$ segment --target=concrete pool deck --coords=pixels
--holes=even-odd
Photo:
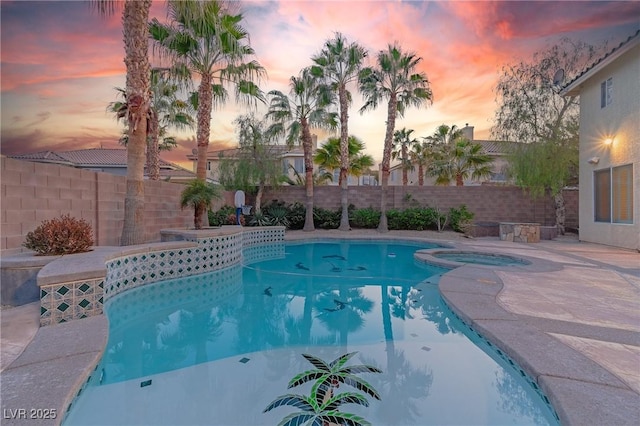
[[[319,230],[312,233],[287,231],[285,240],[316,238],[389,238],[443,240],[458,249],[511,255],[534,260],[529,268],[480,267],[467,264],[448,273],[439,282],[443,297],[458,316],[500,348],[529,374],[549,397],[564,425],[637,425],[640,418],[640,253],[582,242],[569,238],[530,244],[504,242],[494,238],[466,239],[451,233],[398,231],[380,234],[375,231],[353,231],[346,233]],[[0,357],[3,424],[55,424],[61,420],[64,407],[100,355],[105,344],[108,330],[104,315],[38,329],[38,304],[0,310],[2,346]],[[30,409],[57,409],[56,419],[43,420],[8,418],[19,409],[25,409],[28,417]]]

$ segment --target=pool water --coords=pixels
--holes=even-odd
[[[329,362],[347,353],[355,353],[345,365],[367,365],[381,372],[354,371],[361,381],[378,393],[379,400],[343,382],[331,392],[359,392],[370,405],[342,404],[338,412],[364,419],[374,425],[509,424],[559,424],[548,405],[519,369],[453,315],[438,294],[437,281],[448,270],[413,261],[414,251],[437,246],[427,244],[384,242],[321,242],[307,243],[284,243],[244,249],[245,263],[216,272],[153,284],[127,291],[107,301],[104,308],[110,322],[110,334],[103,358],[63,424],[277,425],[285,417],[301,411],[299,406],[285,405],[263,412],[272,401],[285,394],[310,395],[316,390],[312,381],[288,390],[289,379],[314,367],[302,354]]]

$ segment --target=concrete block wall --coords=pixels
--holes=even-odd
[[[555,211],[553,201],[550,197],[532,198],[521,189],[513,186],[469,186],[465,187],[419,186],[390,186],[388,190],[387,209],[395,208],[404,209],[415,205],[437,207],[444,211],[465,204],[470,211],[475,213],[474,222],[535,222],[544,225],[555,225]],[[350,186],[349,191],[349,203],[359,208],[371,207],[379,209],[381,187],[363,186]],[[289,203],[299,202],[305,204],[305,188],[299,186],[274,189],[270,189],[264,194],[263,205],[275,199]],[[314,204],[318,207],[334,210],[340,208],[340,188],[335,186],[322,186],[314,188]],[[566,190],[564,193],[566,205],[566,227],[575,229],[578,227],[578,190]]]
[[[0,254],[11,254],[23,251],[22,244],[27,233],[33,230],[44,221],[66,214],[87,220],[93,228],[95,244],[115,246],[119,245],[124,216],[124,198],[126,191],[126,177],[105,173],[95,172],[64,166],[31,162],[0,157]],[[194,213],[189,209],[181,210],[179,204],[180,194],[184,186],[175,183],[145,181],[145,230],[147,242],[160,241],[160,229],[170,227],[178,228],[192,226]]]

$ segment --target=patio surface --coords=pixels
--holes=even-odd
[[[550,399],[564,425],[637,425],[640,418],[640,253],[582,242],[570,237],[530,244],[504,242],[494,238],[467,239],[453,233],[398,231],[380,234],[373,230],[355,230],[347,233],[319,230],[312,233],[288,230],[285,240],[313,238],[399,238],[444,240],[458,249],[507,254],[535,260],[527,268],[499,268],[465,265],[446,274],[440,281],[441,294],[457,315],[504,351],[532,376]],[[3,307],[0,312],[1,326],[0,383],[4,425],[57,424],[74,393],[98,360],[106,342],[108,327],[104,315],[47,327],[39,328],[39,302],[19,307]],[[39,409],[57,409],[55,419],[31,420],[8,418],[11,409]]]

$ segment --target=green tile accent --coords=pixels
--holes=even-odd
[[[62,312],[65,312],[69,307],[69,305],[63,302],[59,305],[58,305],[57,309]]]
[[[82,292],[86,292],[86,291],[91,288],[90,287],[87,283],[83,283],[79,288]]]
[[[41,316],[45,314],[48,310],[45,307],[41,306]]]
[[[85,299],[82,300],[82,301],[77,304],[83,308],[85,308],[91,303]]]
[[[65,295],[69,290],[66,286],[62,286],[56,291],[61,295]]]

